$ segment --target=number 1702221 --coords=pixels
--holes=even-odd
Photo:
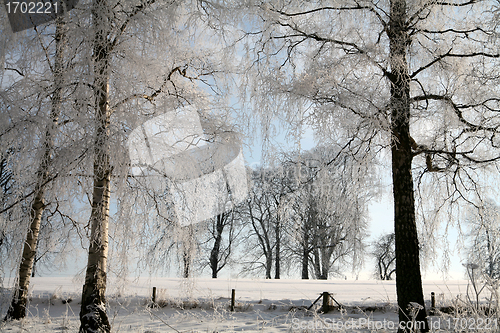
[[[8,1],[5,3],[8,14],[14,14],[18,13],[27,14],[58,14],[60,9],[57,2],[51,3],[53,2],[30,2]]]

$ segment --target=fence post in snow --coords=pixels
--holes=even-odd
[[[323,313],[328,313],[330,309],[330,294],[327,292],[323,292],[323,307],[322,309]]]
[[[230,308],[231,312],[234,312],[235,300],[235,289],[232,289],[231,302],[231,306]]]
[[[153,305],[154,304],[156,304],[156,287],[153,287],[152,298]]]
[[[435,301],[435,293],[433,292],[431,292],[431,304],[430,315],[434,315],[435,313],[436,302]]]

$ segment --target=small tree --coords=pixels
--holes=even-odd
[[[211,272],[212,278],[217,278],[219,273],[230,261],[231,256],[233,252],[234,244],[239,233],[237,228],[235,216],[236,213],[234,209],[233,210],[219,214],[214,218],[209,221],[209,237],[211,241],[213,241],[211,248],[208,262]]]
[[[468,228],[468,232],[467,237],[469,240],[467,251],[468,257],[468,262],[478,265],[476,271],[480,271],[492,280],[500,280],[500,207],[494,200],[486,200],[479,208],[477,212],[470,212],[465,220]]]
[[[266,279],[271,279],[273,270],[275,279],[280,279],[282,270],[288,268],[288,259],[286,253],[289,234],[287,230],[289,220],[287,216],[288,204],[290,199],[289,195],[293,190],[288,176],[283,165],[280,164],[274,167],[251,170],[251,184],[249,188],[249,195],[247,200],[240,210],[242,220],[249,231],[246,241],[247,251],[243,260],[244,266],[243,271],[247,272],[257,270],[264,270]]]
[[[396,273],[395,262],[396,258],[395,249],[395,236],[394,232],[389,234],[381,235],[372,245],[373,249],[371,253],[374,257],[376,262],[376,270],[374,275],[377,279],[384,280],[393,280],[392,275]]]
[[[247,245],[248,252],[243,260],[244,267],[244,271],[251,271],[264,269],[266,279],[271,279],[273,256],[275,245],[273,234],[274,230],[273,226],[276,215],[276,210],[271,199],[271,189],[267,181],[271,171],[261,169],[251,171],[252,183],[243,213],[245,220],[248,224],[249,234]]]

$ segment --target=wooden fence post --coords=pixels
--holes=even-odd
[[[157,288],[155,287],[153,287],[152,296],[152,300],[153,304],[156,304],[156,292]]]
[[[230,310],[232,312],[234,312],[235,302],[235,289],[232,289],[231,301],[231,305]]]
[[[323,313],[328,313],[330,310],[330,296],[328,292],[323,292],[323,307],[322,309]]]
[[[435,293],[433,292],[431,292],[431,304],[430,315],[434,315],[435,313],[436,304],[435,299]]]

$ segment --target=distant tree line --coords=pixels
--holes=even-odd
[[[216,278],[220,270],[228,264],[232,264],[234,270],[243,275],[277,279],[299,273],[302,279],[326,279],[332,276],[343,276],[346,270],[359,271],[367,254],[367,204],[375,190],[369,171],[358,166],[352,157],[335,150],[317,146],[314,150],[293,154],[284,154],[274,166],[248,169],[249,193],[247,200],[226,213],[220,215],[202,224],[207,227],[198,227],[197,248],[200,253],[195,254],[200,269],[210,269],[212,277]]]

